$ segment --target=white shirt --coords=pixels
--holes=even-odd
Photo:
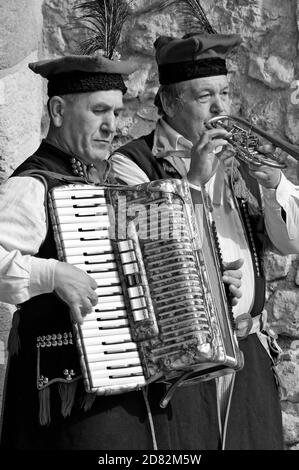
[[[38,294],[52,292],[54,288],[54,271],[57,260],[51,259],[44,259],[33,257],[38,251],[40,246],[44,240],[47,232],[45,208],[44,204],[45,196],[45,188],[41,182],[31,177],[12,177],[0,186],[0,300],[7,303],[19,304]]]
[[[212,177],[205,186],[213,204],[213,216],[216,226],[223,258],[226,263],[243,257],[244,263],[242,268],[242,296],[233,310],[235,316],[249,311],[254,301],[254,272],[251,257],[243,227],[232,197],[229,202],[232,210],[224,211],[223,190],[219,186],[219,178],[223,180],[225,176],[223,167],[219,167],[218,171]],[[265,207],[265,221],[268,234],[273,244],[281,254],[299,253],[299,187],[295,186],[283,176],[277,190],[262,189]],[[158,121],[154,136],[153,153],[157,159],[163,156],[169,152],[177,157],[168,156],[166,157],[178,171],[182,177],[186,176],[190,165],[190,151],[193,145],[161,119]],[[117,152],[110,159],[114,173],[127,184],[133,185],[148,182],[148,177],[138,166],[125,156]],[[282,220],[281,213],[282,206],[287,215],[287,224]]]

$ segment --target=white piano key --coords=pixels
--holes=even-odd
[[[95,346],[101,348],[107,348],[107,350],[129,349],[136,347],[137,349],[137,344],[132,341],[131,335],[121,335],[117,336],[113,335],[102,337],[98,336],[86,336],[84,340],[84,344],[87,348]],[[98,333],[99,335],[99,330]]]
[[[111,286],[98,286],[98,288],[94,290],[98,296],[99,297],[101,298],[103,296],[118,294],[123,294],[122,287],[119,285],[113,286],[113,285]]]
[[[59,228],[60,233],[64,234],[65,233],[73,232],[84,235],[85,234],[91,234],[98,230],[109,230],[110,224],[109,222],[102,224],[96,224],[94,218],[91,223],[80,221],[80,224],[76,223],[60,223]]]
[[[94,196],[103,197],[105,196],[105,190],[93,185],[87,185],[83,189],[81,185],[68,185],[66,186],[60,186],[59,188],[55,188],[54,191],[55,195],[55,199],[60,200],[58,199],[68,198],[68,199],[73,197],[78,198],[82,198],[86,199]]]
[[[66,261],[72,264],[76,265],[80,264],[91,265],[104,264],[108,262],[114,261],[114,255],[112,254],[107,254],[95,255],[89,254],[88,256],[84,256],[79,254],[77,255],[66,255]]]
[[[96,248],[100,251],[101,249],[105,250],[110,249],[112,252],[112,247],[111,242],[108,238],[100,240],[96,238],[92,238],[88,239],[68,239],[70,240],[64,239],[63,242],[63,246],[64,246],[66,250],[75,249],[81,249],[81,253],[83,252],[85,248]]]
[[[84,322],[87,321],[100,319],[99,320],[113,319],[126,318],[128,317],[126,310],[120,310],[106,311],[102,312],[96,311],[96,308],[94,308],[92,313],[86,314],[88,315],[84,318]]]
[[[120,297],[112,302],[104,303],[100,297],[97,305],[95,306],[94,311],[102,312],[109,311],[117,311],[120,309],[125,309],[125,304],[124,300],[122,296],[117,296]]]
[[[87,351],[86,356],[88,360],[88,363],[94,363],[98,362],[111,364],[112,366],[116,363],[122,365],[133,364],[140,365],[140,359],[139,355],[137,351],[118,353],[108,353],[102,352],[94,353],[90,353],[90,351]]]
[[[95,378],[104,377],[109,378],[109,376],[118,377],[129,376],[133,374],[143,374],[143,371],[141,366],[124,367],[124,368],[121,367],[113,369],[108,369],[100,367],[102,363],[97,363],[97,368],[95,364],[90,364],[94,379]]]
[[[95,272],[98,276],[104,275],[102,276],[107,276],[113,273],[114,275],[118,275],[118,271],[117,266],[115,262],[108,262],[108,261],[104,264],[99,265],[97,264],[90,264],[74,263],[75,266],[89,273],[93,277]]]
[[[101,330],[97,328],[93,329],[82,329],[82,335],[84,338],[89,337],[93,337],[97,336],[102,338],[102,341],[105,341],[105,336],[110,337],[114,336],[117,337],[115,338],[120,337],[121,339],[132,340],[131,335],[130,329],[126,327],[121,328],[105,330]]]
[[[99,302],[97,306],[100,310],[104,305],[105,304],[114,304],[114,308],[116,305],[124,307],[125,306],[123,298],[124,297],[116,294],[112,296],[99,296]]]
[[[80,217],[73,215],[66,215],[59,217],[59,223],[62,224],[76,224],[78,229],[78,227],[84,229],[85,224],[92,224],[94,228],[95,227],[96,227],[100,228],[101,226],[110,227],[110,224],[109,219],[107,215],[101,215],[103,216],[93,214],[87,215]]]
[[[140,374],[136,377],[131,377],[112,379],[108,379],[99,377],[93,377],[92,375],[92,386],[95,388],[102,388],[107,387],[108,389],[112,386],[116,386],[115,387],[117,390],[118,386],[123,386],[128,385],[134,389],[135,387],[138,388],[146,384],[145,378],[144,378],[143,374]]]
[[[118,272],[114,273],[100,272],[102,273],[89,273],[96,282],[97,282],[98,286],[107,286],[118,283],[120,286],[120,280]]]
[[[79,217],[92,216],[99,217],[106,216],[107,218],[107,208],[103,206],[96,206],[92,207],[79,207],[81,208],[73,207],[62,207],[56,208],[56,216],[63,221],[64,217],[73,216],[79,219],[81,218]]]
[[[89,196],[90,197],[80,198],[66,198],[58,199],[54,201],[54,207],[59,208],[73,207],[75,205],[80,207],[81,206],[87,206],[85,205],[92,206],[96,205],[98,206],[107,207],[107,204],[105,198],[100,196],[99,197],[95,197]]]
[[[106,352],[109,353],[125,353],[133,351],[137,352],[137,344],[132,342],[133,343],[128,343],[116,345],[91,344],[87,342],[92,338],[87,338],[85,342],[85,349],[87,354],[98,354]]]
[[[109,319],[105,320],[93,320],[95,319],[89,320],[86,316],[84,323],[84,330],[91,329],[104,329],[104,330],[117,328],[121,328],[125,326],[128,326],[129,323],[127,318],[118,319],[110,320]]]
[[[72,240],[77,243],[76,247],[82,241],[84,241],[81,239],[87,240],[91,240],[98,239],[100,244],[104,239],[109,239],[109,231],[108,229],[104,229],[102,230],[93,230],[85,232],[75,231],[65,231],[63,234],[63,238],[64,242],[70,241]]]

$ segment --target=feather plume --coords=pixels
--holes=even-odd
[[[167,9],[174,7],[176,7],[176,19],[180,27],[186,32],[206,32],[212,34],[216,32],[210,23],[199,1],[200,0],[154,0],[151,4],[141,8],[134,12],[132,16],[137,17],[149,13],[159,13]]]
[[[206,32],[210,34],[215,34],[216,30],[212,26],[209,21],[199,1],[197,0],[183,0],[181,8],[183,16],[183,20],[185,27],[189,32],[193,31],[199,31]]]
[[[152,14],[161,12],[167,8],[169,8],[176,4],[180,3],[180,1],[176,0],[154,0],[149,4],[143,7],[137,9],[133,14],[134,17],[138,17],[145,14],[150,13]]]
[[[119,40],[122,28],[125,21],[129,15],[129,3],[125,0],[90,0],[82,3],[75,8],[82,11],[82,14],[76,18],[86,23],[84,27],[91,33],[91,37],[83,41],[80,46],[80,52],[83,54],[91,54],[101,49],[107,58],[112,59],[115,48]]]

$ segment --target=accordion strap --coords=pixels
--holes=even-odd
[[[60,181],[63,183],[75,183],[77,182],[84,183],[84,180],[80,177],[70,176],[64,175],[60,173],[46,170],[41,170],[34,169],[30,170],[27,170],[21,173],[20,174],[20,175],[25,176],[35,177],[40,179],[44,182],[47,176]]]
[[[177,388],[183,381],[187,379],[187,377],[193,373],[193,371],[188,371],[177,379],[168,389],[166,393],[160,402],[160,407],[162,408],[166,408],[166,407],[174,394]]]

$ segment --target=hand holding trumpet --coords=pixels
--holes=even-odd
[[[250,164],[248,164],[249,174],[255,178],[259,184],[268,189],[276,189],[280,183],[281,177],[281,169],[272,167],[265,165],[256,165],[253,163]],[[273,154],[275,150],[274,146],[270,144],[266,144],[258,147],[257,150],[260,154],[266,154],[270,153]]]
[[[190,168],[188,174],[188,179],[190,183],[199,186],[206,183],[209,180],[216,170],[219,163],[220,158],[224,160],[233,156],[235,152],[233,148],[226,139],[226,138],[229,133],[224,129],[214,128],[212,129],[208,129],[204,131],[197,142],[193,146],[191,153],[191,159]],[[217,151],[219,148],[221,152],[221,158]]]

